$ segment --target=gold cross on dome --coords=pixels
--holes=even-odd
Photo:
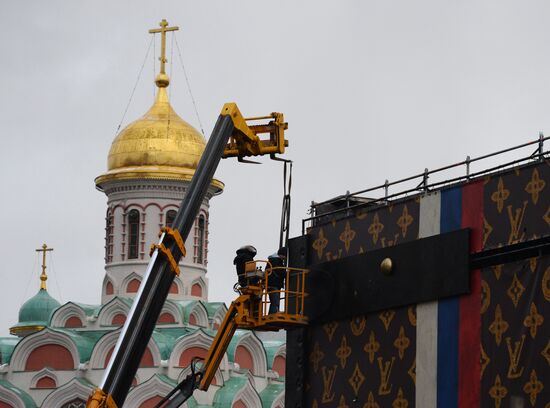
[[[164,18],[159,24],[161,28],[157,29],[149,29],[149,33],[153,34],[157,33],[161,33],[161,54],[159,58],[160,62],[161,62],[160,67],[160,73],[165,75],[165,63],[167,62],[166,55],[166,32],[171,31],[176,31],[180,28],[176,26],[168,27],[168,23]]]
[[[40,276],[41,283],[40,288],[46,290],[46,282],[47,278],[46,271],[46,253],[50,251],[53,251],[53,248],[48,248],[46,244],[44,243],[40,249],[36,249],[36,252],[42,252],[42,272]]]

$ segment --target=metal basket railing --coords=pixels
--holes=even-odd
[[[265,260],[255,260],[248,269],[247,278],[250,278],[250,287],[257,287],[257,292],[260,298],[258,304],[258,309],[255,315],[261,321],[270,322],[275,316],[277,321],[284,321],[293,322],[305,320],[304,311],[305,298],[307,294],[305,290],[307,269],[288,267],[280,267],[272,266],[270,262]],[[269,315],[270,297],[272,294],[276,294],[280,297],[279,309],[275,314]],[[278,272],[283,273],[284,277],[284,285],[281,289],[270,284],[270,279]],[[265,264],[263,269],[261,264]]]

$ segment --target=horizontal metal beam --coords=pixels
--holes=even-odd
[[[550,236],[536,239],[479,252],[471,255],[470,260],[470,269],[478,269],[511,262],[519,261],[524,259],[531,258],[550,253]]]

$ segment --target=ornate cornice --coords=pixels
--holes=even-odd
[[[102,175],[98,176],[95,180],[96,188],[109,194],[110,185],[114,183],[128,181],[152,181],[152,184],[157,184],[161,181],[178,182],[189,183],[193,177],[194,171],[189,169],[165,166],[141,166],[139,167],[126,167],[109,171]],[[213,179],[210,186],[215,190],[214,194],[218,194],[222,192],[225,185],[220,180]]]

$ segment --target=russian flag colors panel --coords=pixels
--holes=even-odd
[[[446,408],[479,406],[480,340],[480,271],[473,271],[471,277],[471,295],[417,305],[417,318],[416,395],[415,399],[417,407],[433,407]],[[419,238],[464,228],[471,228],[471,251],[479,251],[481,246],[483,207],[483,186],[480,181],[463,187],[450,189],[423,196],[420,201]]]

